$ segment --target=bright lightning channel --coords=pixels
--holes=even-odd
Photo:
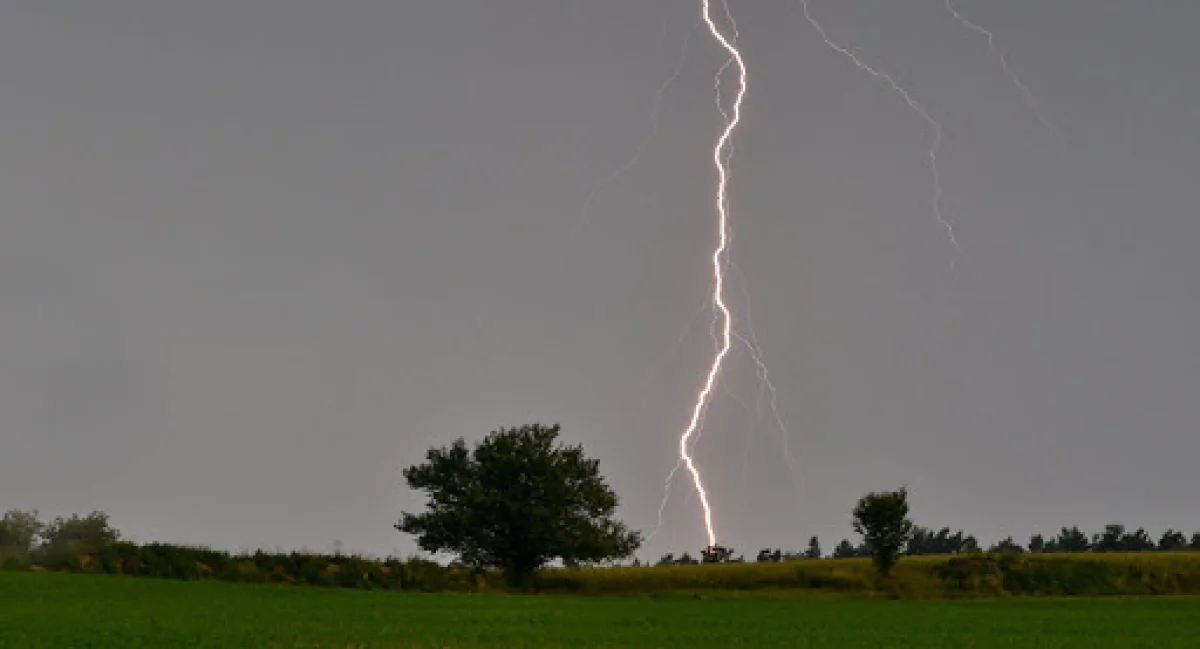
[[[716,199],[719,239],[712,256],[714,282],[711,298],[705,303],[713,308],[713,319],[709,329],[717,348],[703,386],[697,395],[690,420],[679,441],[679,460],[667,476],[665,483],[666,490],[658,512],[658,524],[651,533],[652,538],[661,529],[672,480],[682,467],[686,467],[691,476],[702,507],[709,547],[716,545],[712,508],[699,470],[688,449],[701,435],[713,391],[718,386],[721,367],[735,340],[746,347],[757,369],[760,391],[754,412],[761,418],[765,390],[783,446],[783,451],[798,493],[800,487],[795,463],[788,448],[788,432],[776,405],[777,391],[770,378],[751,324],[748,337],[734,329],[731,312],[724,300],[726,264],[737,270],[727,259],[733,231],[729,226],[729,206],[727,192],[729,166],[733,153],[732,135],[741,120],[741,107],[748,87],[745,60],[737,47],[738,29],[727,0],[720,0],[733,36],[727,38],[712,18],[712,0],[701,0],[701,18],[712,36],[729,55],[715,75],[714,84],[717,108],[726,124],[713,149],[713,160],[718,172]],[[944,218],[941,207],[942,190],[938,157],[943,137],[942,125],[894,77],[867,64],[857,54],[835,42],[812,13],[808,0],[798,0],[805,18],[829,48],[850,60],[856,67],[885,82],[902,98],[911,111],[930,126],[934,137],[927,152],[933,185],[932,208],[936,221],[945,231],[955,253],[961,252],[952,224]],[[954,6],[953,0],[944,0],[945,8],[965,27],[986,37],[990,51],[1043,125],[1054,135],[1056,130],[1038,109],[1038,103],[1029,89],[1011,69],[1005,56],[995,46],[993,33],[970,20]],[[721,78],[730,65],[736,65],[739,73],[739,86],[730,111],[724,109],[721,94]],[[750,410],[746,403],[730,391],[729,396],[745,409]]]
[[[732,345],[732,316],[724,301],[724,271],[722,260],[726,253],[729,235],[728,230],[727,188],[728,172],[722,155],[731,136],[741,119],[741,105],[747,90],[746,66],[739,50],[721,31],[711,17],[711,0],[701,0],[702,17],[712,36],[728,53],[738,68],[739,84],[730,115],[713,151],[713,160],[718,172],[716,207],[718,215],[718,243],[712,254],[714,279],[713,302],[722,317],[721,345],[714,357],[703,387],[698,393],[689,424],[680,436],[679,449],[681,459],[691,475],[703,510],[705,527],[710,547],[717,545],[712,519],[712,509],[699,471],[689,451],[689,442],[696,432],[712,392],[723,362]]]
[[[909,108],[931,127],[934,135],[933,140],[927,153],[929,158],[933,185],[933,195],[932,199],[934,215],[937,221],[946,231],[955,253],[961,251],[952,225],[944,218],[940,208],[942,191],[938,166],[938,155],[942,139],[942,129],[940,123],[931,116],[923,105],[914,99],[906,89],[887,73],[879,71],[862,61],[855,53],[833,41],[824,28],[812,15],[808,0],[799,0],[805,19],[818,33],[827,46],[852,61],[855,66],[876,78],[884,81],[903,98]]]

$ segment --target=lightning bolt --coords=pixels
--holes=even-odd
[[[716,381],[716,386],[721,387],[723,392],[743,410],[754,416],[752,434],[763,416],[764,402],[771,412],[775,429],[779,432],[783,459],[789,471],[799,501],[801,491],[799,466],[790,452],[789,444],[790,434],[777,404],[778,390],[770,379],[768,367],[762,357],[761,347],[751,319],[749,302],[750,298],[741,269],[734,263],[728,262],[729,269],[737,273],[738,283],[746,302],[746,334],[742,334],[735,328],[731,329],[732,338],[745,347],[756,368],[756,373],[759,383],[759,392],[754,408],[727,387],[723,381]],[[670,487],[676,474],[685,464],[681,457],[669,473],[664,483],[664,495],[659,507],[657,524],[647,537],[646,542],[655,537],[663,526],[665,509],[669,501]],[[721,341],[717,325],[721,313],[714,308],[714,317],[710,325],[710,334],[719,353]],[[707,406],[701,416],[692,438],[693,447],[704,431],[708,409]],[[712,303],[711,297],[694,316],[677,343],[684,338],[694,322],[696,316]],[[684,506],[690,503],[691,491],[684,500]],[[748,462],[748,444],[744,460]]]
[[[712,150],[712,159],[718,174],[715,205],[717,214],[718,240],[711,256],[713,275],[712,293],[703,306],[711,306],[713,318],[709,327],[716,349],[702,387],[697,394],[689,422],[679,437],[679,458],[665,480],[663,497],[658,512],[658,524],[646,539],[653,538],[661,529],[673,479],[684,467],[690,475],[701,506],[709,547],[716,545],[712,508],[701,474],[691,453],[702,434],[714,391],[720,386],[740,406],[755,416],[755,428],[763,416],[764,403],[771,409],[774,427],[779,431],[784,459],[788,466],[798,495],[800,491],[799,469],[789,450],[789,432],[777,405],[778,392],[770,377],[749,313],[749,295],[740,269],[728,259],[733,236],[729,221],[728,183],[734,147],[731,137],[742,120],[742,104],[748,88],[747,66],[737,44],[739,37],[738,28],[727,1],[720,0],[730,35],[726,35],[713,18],[713,0],[701,0],[701,14],[697,23],[703,21],[712,37],[728,55],[714,77],[715,102],[725,124]],[[944,230],[956,256],[961,250],[955,230],[942,211],[943,190],[938,162],[944,133],[941,124],[895,77],[868,64],[854,51],[835,42],[813,14],[808,0],[798,0],[805,19],[830,49],[849,60],[858,69],[883,82],[901,97],[909,109],[929,127],[932,137],[927,153],[932,183],[932,211],[936,221]],[[756,368],[759,392],[755,408],[727,389],[720,380],[723,363],[735,344],[745,347]],[[993,33],[969,19],[955,7],[954,0],[944,0],[945,8],[965,27],[985,37],[990,51],[1043,125],[1055,136],[1055,128],[1041,112],[1031,91],[1011,69],[1004,54],[996,47]],[[731,310],[724,300],[728,270],[736,271],[746,302],[746,334],[734,326]],[[725,72],[734,65],[738,73],[738,88],[729,110],[724,107],[721,82]]]
[[[1026,84],[1025,85],[1010,67],[1005,56],[996,46],[994,33],[972,21],[955,7],[953,0],[945,0],[945,8],[965,27],[985,37],[992,56],[997,59],[1002,69],[1021,94],[1024,102],[1035,114],[1043,126],[1047,128],[1051,135],[1057,138],[1057,131],[1039,108],[1039,104]]]
[[[683,459],[679,458],[667,476],[664,482],[664,491],[657,516],[657,523],[644,540],[647,542],[655,537],[663,527],[665,510],[669,500],[671,486],[675,476],[683,465]],[[672,353],[685,341],[696,321],[705,310],[711,307],[712,300],[710,295],[694,313],[671,349]],[[716,332],[717,312],[713,307],[714,318],[709,329],[715,345],[719,348],[719,339]],[[697,428],[697,436],[702,431],[704,421],[703,416]],[[643,401],[643,409],[648,405],[648,392],[641,390],[646,396]],[[653,368],[643,380],[643,384],[647,383],[653,372]]]
[[[664,480],[664,490],[657,516],[657,524],[646,537],[647,542],[656,536],[663,526],[665,510],[669,501],[670,493],[670,488],[677,473],[685,464],[682,454]],[[709,327],[709,332],[714,344],[714,353],[720,353],[721,341],[716,328],[721,314],[714,305],[713,299],[710,295],[701,307],[695,314],[685,330],[676,343],[680,343],[687,335],[698,316],[708,307],[712,307],[713,317]],[[698,440],[703,432],[707,408],[704,408],[699,418],[698,422],[694,422],[692,438],[693,444]],[[691,501],[685,497],[685,505]]]
[[[750,294],[746,286],[744,274],[740,267],[731,261],[727,261],[728,269],[732,271],[745,301],[745,322],[746,334],[742,334],[735,326],[731,331],[732,337],[746,349],[756,368],[759,391],[753,408],[743,399],[729,389],[723,381],[718,380],[717,384],[727,396],[745,411],[753,416],[751,434],[755,432],[764,414],[764,405],[769,407],[775,428],[779,434],[783,460],[789,471],[797,497],[797,505],[801,502],[800,468],[790,451],[790,433],[778,407],[778,390],[770,378],[753,323]],[[665,509],[669,501],[670,487],[675,476],[684,463],[681,457],[675,464],[664,483],[664,494],[658,512],[657,524],[647,537],[647,541],[655,537],[663,526]],[[719,311],[713,307],[713,317],[709,329],[716,351],[720,350],[721,340],[718,333]],[[693,446],[698,442],[705,428],[707,407],[693,436]],[[692,318],[678,342],[686,336],[696,318],[704,308],[713,305],[710,296]],[[748,463],[750,445],[746,444],[743,464]],[[683,503],[684,507],[689,504],[692,493],[688,492]],[[734,239],[730,228],[730,243]]]
[[[944,217],[940,208],[942,191],[938,166],[938,156],[943,135],[940,123],[931,116],[924,106],[913,98],[910,93],[890,75],[880,71],[865,63],[852,51],[838,44],[831,39],[824,28],[812,15],[808,0],[799,0],[803,14],[808,23],[815,29],[827,46],[848,59],[858,68],[883,81],[902,97],[906,104],[917,116],[930,125],[933,132],[933,139],[927,154],[929,159],[933,185],[933,193],[932,202],[934,215],[937,221],[946,231],[955,253],[961,251],[952,226]]]
[[[702,17],[712,36],[729,55],[738,70],[739,86],[724,128],[713,150],[713,161],[718,173],[716,196],[716,207],[718,215],[718,242],[711,256],[714,280],[712,300],[721,317],[721,344],[714,357],[703,387],[698,393],[689,423],[680,436],[679,445],[680,458],[691,476],[703,510],[705,528],[709,546],[716,546],[716,539],[712,519],[712,511],[701,475],[689,450],[689,442],[696,433],[711,395],[724,360],[733,345],[732,316],[724,300],[724,268],[722,262],[727,250],[729,240],[727,198],[728,172],[723,155],[732,134],[741,120],[741,106],[747,90],[747,75],[745,63],[739,50],[722,32],[713,19],[711,13],[711,0],[701,0]]]

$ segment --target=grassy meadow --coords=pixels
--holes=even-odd
[[[90,647],[97,649],[283,647],[468,648],[549,647],[594,648],[605,647],[823,647],[853,649],[870,647],[1072,649],[1194,648],[1200,635],[1200,598],[1007,598],[978,601],[930,601],[847,598],[770,598],[707,596],[556,597],[446,593],[435,594],[163,580],[51,573],[0,572],[0,648],[35,647],[53,648]]]
[[[576,570],[545,570],[537,579],[543,591],[603,595],[625,595],[715,591],[788,593],[799,590],[864,597],[919,599],[997,597],[1017,595],[1065,596],[1117,596],[1200,595],[1200,552],[1045,554],[904,557],[887,580],[878,577],[869,559],[829,559],[774,563],[723,564],[637,568],[600,568]]]
[[[1019,596],[1133,596],[1200,595],[1200,551],[1119,553],[958,555],[904,557],[888,579],[879,577],[868,559],[831,559],[778,562],[539,570],[534,579],[535,590],[545,594],[611,595],[666,595],[716,593],[761,596],[849,596],[861,598],[919,599],[953,599]],[[295,553],[283,554],[256,553],[236,555],[209,549],[156,544],[113,543],[92,554],[67,555],[36,565],[7,562],[3,567],[54,572],[105,574],[185,580],[320,586],[347,589],[434,592],[504,592],[503,576],[494,571],[476,574],[467,569],[448,567],[417,558],[377,560],[354,556]]]

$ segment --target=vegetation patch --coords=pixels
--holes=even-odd
[[[765,599],[709,594],[703,596],[567,597],[399,593],[56,574],[0,573],[0,647],[126,649],[264,647],[369,647],[378,649],[564,647],[587,649],[606,647],[647,647],[701,649],[712,647],[834,647],[842,649],[893,647],[1003,649],[1193,649],[1200,634],[1200,598],[1124,599],[996,599],[985,601],[897,601],[853,599]],[[723,575],[731,566],[702,567],[699,573]]]

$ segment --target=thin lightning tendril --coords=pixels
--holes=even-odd
[[[790,434],[777,405],[777,389],[769,377],[769,372],[766,364],[762,357],[761,347],[751,319],[750,299],[749,292],[746,287],[744,275],[739,267],[731,262],[730,266],[737,273],[739,286],[746,301],[746,327],[748,338],[734,330],[735,337],[746,346],[752,360],[755,364],[760,386],[759,394],[756,404],[756,413],[761,419],[764,390],[767,396],[767,402],[772,414],[775,426],[779,432],[783,458],[788,467],[798,499],[801,493],[799,466],[790,452],[789,443]]]
[[[959,245],[952,226],[943,216],[940,207],[942,191],[938,166],[938,155],[942,139],[942,129],[940,123],[931,116],[922,104],[918,102],[891,75],[879,71],[862,61],[855,53],[833,41],[819,22],[812,16],[808,0],[799,0],[805,19],[818,33],[826,45],[835,51],[851,60],[856,67],[885,82],[902,97],[910,109],[931,126],[934,134],[933,141],[927,153],[929,158],[934,190],[932,202],[934,215],[937,221],[946,231],[949,239],[956,253],[960,251]]]
[[[780,434],[784,459],[788,466],[798,497],[800,493],[798,468],[790,453],[788,441],[788,430],[777,407],[777,390],[769,378],[768,368],[763,360],[757,337],[751,318],[748,292],[743,274],[733,262],[727,260],[728,266],[738,274],[739,285],[746,301],[746,325],[748,337],[741,335],[735,327],[732,331],[733,336],[746,347],[755,366],[759,384],[759,391],[753,413],[756,417],[751,432],[753,432],[762,416],[764,394],[769,393],[769,404],[777,428]],[[724,73],[734,62],[734,57],[730,56],[718,71],[715,78],[716,103],[723,117],[728,121],[729,116],[723,108],[720,92],[720,80]],[[722,0],[722,6],[733,35],[731,41],[736,44],[740,36],[737,23],[729,7],[728,0]],[[725,159],[726,168],[730,166],[734,154],[735,142],[729,141],[727,145],[728,152]],[[747,411],[751,410],[748,405],[726,388],[725,392]],[[728,243],[731,247],[735,237],[733,229],[728,227]],[[715,325],[714,321],[713,339],[716,343]]]
[[[717,545],[712,519],[712,510],[699,472],[689,451],[689,441],[695,434],[707,405],[723,362],[732,345],[732,316],[724,301],[724,271],[722,261],[728,245],[727,170],[722,154],[741,117],[741,104],[747,89],[746,68],[740,52],[721,31],[713,20],[711,14],[711,0],[701,0],[703,19],[713,37],[730,55],[739,70],[739,88],[734,100],[731,113],[713,151],[713,160],[718,172],[718,182],[716,196],[719,241],[712,254],[712,260],[714,277],[713,302],[722,316],[722,326],[721,347],[714,357],[704,385],[698,394],[690,422],[681,435],[679,445],[680,457],[691,475],[702,506],[709,547]]]
[[[722,0],[722,5],[726,20],[727,20],[730,25],[733,35],[729,42],[736,43],[740,35],[738,29],[737,23],[731,11],[727,0]]]
[[[667,91],[680,76],[686,61],[691,37],[700,23],[698,18],[685,35],[680,49],[680,53],[676,63],[667,79],[660,85],[654,94],[648,118],[649,123],[647,133],[631,157],[622,165],[592,187],[584,203],[579,221],[559,245],[564,247],[571,241],[587,226],[591,219],[591,208],[602,191],[623,174],[629,171],[640,161],[657,132],[658,116]]]
[[[696,310],[690,318],[680,334],[669,349],[665,356],[673,355],[686,340],[690,333],[696,321],[709,306],[710,298],[704,301]],[[657,369],[657,362],[644,376],[640,384],[642,387],[639,391],[643,396],[641,407],[644,410],[649,407],[650,397],[646,389],[650,381]]]
[[[992,56],[997,59],[1003,71],[1020,92],[1025,103],[1035,114],[1040,123],[1049,131],[1052,136],[1057,137],[1057,131],[1040,110],[1039,104],[1026,84],[1025,85],[1010,67],[1004,54],[996,47],[994,33],[972,21],[955,7],[953,0],[945,0],[945,8],[965,27],[985,37]]]

